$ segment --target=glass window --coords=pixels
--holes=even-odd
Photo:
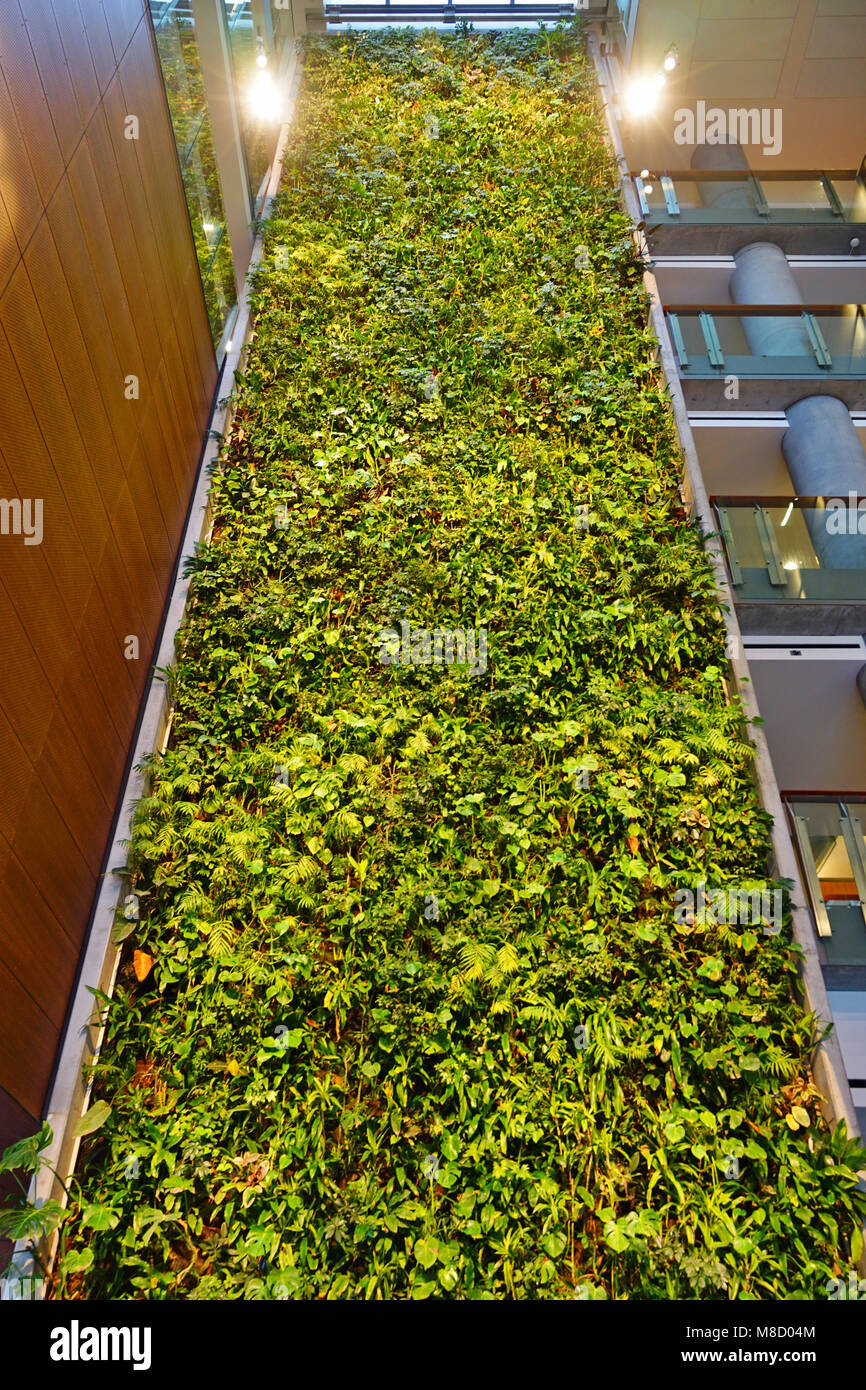
[[[189,0],[149,0],[158,49],[214,345],[218,345],[236,301],[235,278],[194,27]]]
[[[272,22],[276,47],[279,54],[282,44],[294,39],[294,24],[292,11],[290,3],[286,0],[285,7],[279,7],[271,0],[272,8]]]
[[[790,806],[805,882],[828,965],[866,965],[866,840],[863,827],[866,822],[866,802],[825,799],[792,802]]]
[[[251,203],[257,215],[260,211],[264,192],[262,185],[275,153],[279,128],[279,100],[275,93],[276,57],[267,51],[266,38],[255,21],[251,0],[224,0],[245,155],[250,186]]]

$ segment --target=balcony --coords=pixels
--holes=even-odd
[[[746,633],[831,635],[866,630],[866,510],[826,508],[824,498],[716,497],[712,500],[742,630]],[[864,531],[860,535],[856,529],[862,519]]]
[[[848,988],[866,983],[866,843],[863,826],[866,815],[866,802],[861,798],[811,797],[807,799],[792,798],[787,804],[807,891],[819,938],[819,946],[829,987]]]
[[[459,20],[476,23],[554,23],[571,18],[575,13],[589,20],[602,20],[608,16],[611,0],[590,0],[586,3],[520,3],[515,0],[469,0],[465,3],[451,3],[447,0],[432,3],[416,0],[356,0],[352,3],[326,3],[324,9],[327,25],[364,26],[395,23],[432,25],[455,23]]]
[[[761,171],[760,175],[735,171],[676,170],[643,177],[635,172],[631,174],[654,254],[730,254],[742,245],[746,230],[751,240],[771,239],[789,254],[849,254],[851,238],[858,236],[866,245],[866,161],[859,169],[787,171]]]
[[[830,381],[834,392],[852,409],[866,406],[866,318],[861,304],[831,305],[713,305],[681,304],[664,306],[677,359],[686,402],[690,409],[722,409],[727,401],[737,401],[745,409],[784,409],[805,395],[825,392]],[[750,331],[758,319],[786,320],[801,332],[786,335],[799,341],[791,353],[756,353],[749,344]]]

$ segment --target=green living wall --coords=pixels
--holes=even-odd
[[[641,276],[578,29],[494,34],[389,32],[310,41],[282,189],[256,284],[256,330],[214,490],[215,531],[194,562],[194,597],[176,666],[174,735],[140,810],[131,851],[135,894],[96,1092],[98,1101],[72,1218],[64,1229],[60,1287],[68,1296],[174,1298],[813,1298],[859,1254],[858,1150],[821,1121],[789,928],[717,924],[673,910],[678,888],[767,885],[768,819],[757,802],[740,712],[727,696],[724,634],[700,537],[679,504],[677,448],[655,363]]]

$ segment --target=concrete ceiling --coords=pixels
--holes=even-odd
[[[680,59],[652,119],[632,122],[634,154],[649,164],[687,165],[690,152],[673,143],[674,111],[702,100],[713,106],[756,106],[782,109],[783,146],[777,156],[764,156],[759,148],[749,150],[750,163],[757,168],[858,167],[866,152],[866,0],[639,0],[629,71],[632,76],[658,72],[667,47],[675,43]]]

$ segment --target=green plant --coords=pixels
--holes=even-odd
[[[304,85],[255,297],[256,332],[213,487],[215,530],[192,564],[193,599],[173,674],[174,736],[139,807],[129,859],[139,918],[124,921],[125,953],[94,1084],[112,1110],[91,1142],[69,1236],[71,1296],[163,1298],[740,1298],[809,1296],[855,1252],[865,1202],[856,1182],[863,1151],[824,1123],[809,1068],[814,1022],[804,1017],[788,917],[778,935],[674,914],[674,892],[699,880],[768,890],[769,819],[757,802],[742,711],[725,688],[724,632],[702,538],[679,504],[679,457],[647,322],[642,273],[577,31],[563,27],[538,33],[368,33],[308,42]],[[487,666],[382,663],[381,632],[405,622],[414,630],[486,631]]]
[[[29,1181],[43,1166],[53,1170],[43,1157],[43,1150],[49,1146],[53,1136],[49,1125],[44,1123],[38,1132],[13,1144],[0,1153],[0,1174],[10,1174],[17,1190],[0,1205],[0,1238],[14,1242],[25,1240],[31,1242],[31,1248],[39,1268],[44,1268],[38,1242],[61,1225],[68,1213],[55,1199],[32,1202],[29,1195]],[[5,1278],[11,1271],[11,1264],[4,1273]],[[22,1180],[22,1173],[28,1180]]]

